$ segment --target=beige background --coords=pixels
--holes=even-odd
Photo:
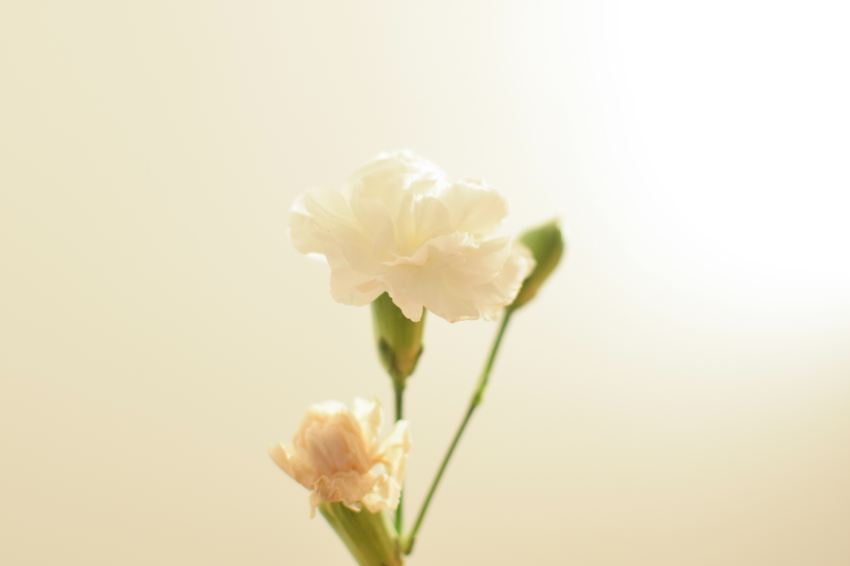
[[[412,147],[457,175],[484,176],[512,201],[511,231],[559,214],[570,238],[570,256],[536,303],[516,317],[494,374],[491,391],[440,491],[411,564],[486,564],[842,566],[850,563],[850,229],[847,13],[840,2],[367,2],[4,2],[0,10],[0,563],[6,565],[349,565],[343,547],[320,520],[307,520],[307,494],[275,469],[264,452],[268,443],[290,437],[308,403],[375,394],[389,402],[389,388],[371,348],[368,310],[335,305],[328,296],[326,268],[295,254],[286,240],[286,211],[297,192],[312,186],[333,186],[381,148]],[[495,325],[428,321],[426,356],[409,390],[415,447],[410,469],[410,501],[418,503],[471,389]]]

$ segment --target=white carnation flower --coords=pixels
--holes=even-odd
[[[315,253],[325,256],[331,269],[331,293],[335,300],[345,304],[367,305],[385,291],[409,320],[420,321],[424,308],[451,322],[476,318],[494,319],[514,300],[524,279],[533,270],[534,260],[526,248],[507,237],[489,237],[507,214],[507,206],[503,198],[480,181],[469,179],[451,181],[435,165],[407,150],[383,154],[353,174],[344,190],[336,192],[313,192],[302,195],[294,204],[291,217],[291,234],[295,247],[303,253]]]
[[[281,444],[270,448],[271,457],[283,471],[311,491],[310,501],[313,515],[317,506],[325,502],[339,502],[357,512],[364,506],[372,513],[397,507],[404,477],[406,460],[410,449],[410,440],[406,421],[398,421],[391,433],[383,442],[378,441],[384,413],[377,401],[355,399],[353,412],[337,401],[329,401],[312,406],[307,412],[293,441],[293,448],[290,452]]]

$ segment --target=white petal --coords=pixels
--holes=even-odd
[[[305,193],[296,199],[290,215],[290,232],[293,243],[300,252],[325,254],[336,249],[340,239],[355,237],[357,230],[349,206],[341,194],[331,191]]]
[[[435,238],[452,232],[451,212],[441,200],[435,197],[425,196],[414,201],[413,214],[410,230],[412,238],[408,244],[414,244],[405,250],[409,253],[413,253],[423,244]]]
[[[493,319],[513,300],[527,272],[517,268],[521,267],[513,257],[511,241],[506,238],[487,240],[480,243],[468,235],[453,234],[433,239],[409,260],[402,260],[384,275],[389,294],[405,315],[415,321],[407,312],[421,305],[450,322],[480,318]]]
[[[345,304],[367,305],[384,291],[375,277],[375,271],[381,269],[375,253],[373,241],[386,241],[386,235],[379,234],[375,236],[359,227],[350,207],[343,197],[337,193],[307,193],[297,200],[290,217],[290,230],[293,243],[301,253],[317,253],[325,256],[331,269],[331,292],[334,299]],[[391,233],[393,228],[390,222],[385,229]]]
[[[520,290],[523,282],[532,272],[536,264],[532,254],[528,248],[518,241],[513,241],[511,248],[511,252],[498,277],[493,279],[486,287],[491,295],[499,301],[505,301],[507,305],[513,302]],[[484,318],[494,319],[499,312],[495,312]]]
[[[424,305],[421,299],[421,294],[417,292],[418,290],[414,285],[416,274],[416,269],[408,266],[401,266],[387,273],[385,277],[385,282],[387,286],[387,291],[394,304],[400,309],[406,318],[414,322],[419,322],[422,317]]]
[[[335,255],[329,262],[331,270],[331,295],[335,301],[345,304],[359,306],[368,305],[384,292],[385,288],[380,279],[371,274],[366,274],[356,271],[349,266],[348,262]]]
[[[409,320],[420,321],[425,308],[450,321],[480,318],[495,319],[514,298],[531,263],[528,258],[514,254],[508,239],[486,239],[487,233],[496,228],[508,211],[504,199],[481,182],[468,179],[450,183],[441,170],[426,160],[408,151],[383,154],[353,174],[345,191],[333,193],[308,193],[296,201],[291,217],[291,237],[299,251],[324,255],[331,269],[331,293],[334,299],[345,304],[366,305],[386,291]]]
[[[382,153],[354,173],[349,180],[352,196],[372,198],[376,198],[384,202],[388,210],[395,212],[403,200],[405,191],[412,189],[417,193],[427,191],[442,183],[445,175],[439,168],[429,161],[407,150]]]
[[[454,183],[439,196],[452,216],[452,225],[454,230],[481,235],[488,233],[497,228],[507,214],[507,203],[498,193],[488,188],[481,182],[469,179],[465,179]]]

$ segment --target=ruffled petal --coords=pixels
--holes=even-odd
[[[470,179],[464,179],[454,183],[440,195],[440,199],[451,214],[453,230],[481,235],[494,231],[508,214],[507,204],[503,197],[496,192],[488,188],[483,182]]]
[[[341,502],[353,510],[359,510],[359,502],[374,489],[375,480],[372,476],[354,471],[349,471],[327,476],[321,476],[314,485],[314,492],[319,495],[320,501]]]
[[[338,410],[334,411],[337,403],[325,403],[311,408],[301,425],[295,439],[296,456],[318,477],[328,476],[354,469],[364,474],[370,467],[370,449],[363,435],[358,421],[345,406],[340,403]]]
[[[421,296],[413,286],[407,283],[414,281],[416,277],[416,268],[408,266],[404,266],[392,270],[385,278],[385,283],[387,287],[387,292],[395,305],[399,308],[405,317],[413,322],[418,322],[422,319],[423,311],[425,305]]]
[[[411,443],[407,421],[398,421],[392,432],[384,441],[379,449],[378,462],[370,472],[376,479],[375,483],[370,493],[363,498],[363,503],[370,512],[397,508],[406,470],[406,463],[411,447]]]
[[[508,211],[504,199],[480,181],[466,179],[450,183],[443,172],[430,162],[408,151],[384,153],[353,174],[345,191],[334,193],[308,193],[297,200],[291,214],[291,231],[294,244],[299,251],[324,255],[331,269],[331,294],[336,301],[352,305],[367,305],[386,291],[407,318],[413,321],[420,321],[425,308],[452,322],[477,318],[494,319],[514,298],[526,274],[529,261],[513,254],[508,239],[485,239],[486,234],[497,227]]]
[[[382,425],[383,417],[379,402],[356,399],[353,410],[349,411],[343,404],[332,401],[311,406],[294,438],[294,448],[291,453],[281,445],[272,447],[269,452],[273,460],[288,474],[310,490],[311,517],[315,514],[316,507],[324,502],[339,502],[358,512],[363,505],[372,512],[397,508],[410,443],[406,421],[398,421],[388,439],[378,443],[378,433]]]
[[[370,512],[374,513],[386,510],[393,510],[397,508],[399,503],[401,491],[401,484],[388,473],[383,465],[379,464],[373,468],[371,473],[375,479],[374,485],[371,491],[363,497],[362,501],[364,505]]]
[[[406,471],[406,463],[411,447],[411,440],[409,430],[409,424],[406,420],[396,421],[394,429],[381,445],[379,452],[380,452],[381,462],[385,464],[389,475],[395,479],[399,484],[403,483]]]
[[[451,211],[440,199],[430,196],[425,196],[416,200],[413,207],[413,216],[411,224],[411,230],[410,241],[406,242],[405,250],[400,250],[400,255],[414,252],[423,244],[437,237],[451,233],[452,229]]]
[[[455,234],[433,239],[412,257],[403,259],[384,275],[389,294],[405,315],[412,320],[411,314],[417,315],[416,309],[423,307],[450,322],[481,318],[491,320],[497,318],[504,307],[510,303],[516,295],[523,280],[530,270],[527,261],[513,256],[511,242],[507,237],[480,242],[467,234]]]
[[[331,270],[330,285],[332,298],[340,303],[349,305],[360,306],[368,305],[384,292],[384,285],[376,275],[359,272],[350,267],[349,263],[336,255],[328,261]]]
[[[355,398],[353,412],[359,423],[363,434],[367,441],[370,451],[378,449],[378,440],[380,431],[383,425],[383,411],[377,400],[367,400],[360,398]]]
[[[286,449],[282,444],[278,444],[269,448],[268,452],[273,461],[286,473],[291,477],[295,478],[290,455]]]
[[[357,228],[349,206],[345,199],[340,193],[332,191],[306,192],[296,199],[290,214],[290,235],[296,249],[302,253],[316,253],[324,255],[337,251],[340,240],[356,238]]]
[[[408,150],[381,153],[373,160],[353,173],[349,180],[352,198],[371,198],[381,200],[390,212],[395,212],[402,203],[406,192],[422,193],[430,191],[444,182],[445,176],[442,170],[429,161]]]
[[[495,319],[502,309],[495,304],[504,301],[509,305],[515,301],[524,281],[532,272],[536,265],[533,255],[528,248],[518,241],[514,241],[511,246],[511,251],[499,275],[480,289],[481,295],[493,297],[490,302],[494,309],[484,318]]]

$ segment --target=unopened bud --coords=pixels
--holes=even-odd
[[[520,308],[534,298],[544,283],[555,269],[559,263],[565,248],[565,244],[557,219],[524,232],[518,240],[530,250],[536,262],[536,266],[528,277],[524,281],[516,299],[509,308],[513,309]]]
[[[379,357],[386,370],[398,386],[403,387],[407,378],[413,373],[423,349],[422,344],[422,337],[425,319],[425,311],[418,322],[414,322],[407,318],[393,302],[387,293],[384,293],[372,302],[373,326]]]

